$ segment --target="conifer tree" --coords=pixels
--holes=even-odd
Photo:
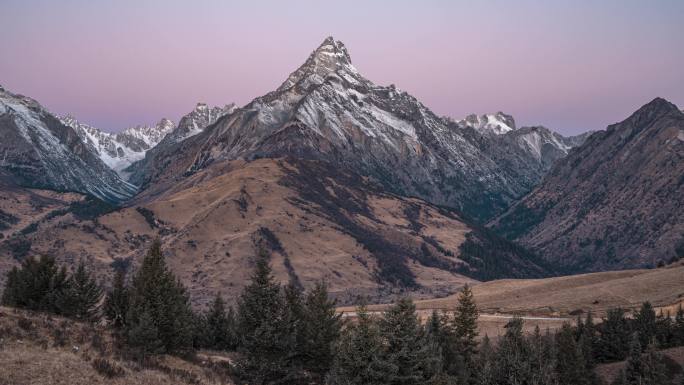
[[[459,376],[461,383],[466,384],[472,382],[474,371],[477,368],[474,362],[474,358],[477,352],[477,343],[476,339],[478,335],[477,326],[478,311],[471,288],[467,283],[459,296],[458,304],[454,315],[453,328],[455,335],[458,352],[463,362],[463,369]]]
[[[682,304],[680,304],[677,311],[675,316],[674,329],[673,335],[674,340],[673,344],[676,346],[684,346],[684,310]]]
[[[274,281],[268,261],[268,255],[264,250],[260,250],[250,282],[244,289],[238,301],[238,334],[240,338],[240,351],[243,357],[238,363],[238,368],[241,377],[251,384],[266,384],[285,375],[285,371],[287,355],[286,343],[283,339],[283,298],[280,292],[280,286]]]
[[[279,382],[290,384],[294,384],[308,382],[305,378],[310,374],[304,371],[304,364],[307,356],[306,335],[308,326],[305,319],[305,313],[303,293],[301,286],[291,281],[283,290],[284,298],[284,303],[282,308],[281,323],[281,330],[282,348],[284,352],[283,368],[285,375]]]
[[[127,331],[127,337],[130,345],[135,348],[139,355],[138,359],[145,359],[148,355],[164,352],[164,343],[160,340],[158,330],[154,322],[153,316],[149,309],[144,309],[134,323],[131,323]]]
[[[58,307],[60,314],[82,320],[93,320],[99,317],[99,305],[103,294],[103,290],[87,270],[83,261],[81,261],[76,270],[68,279],[65,289],[61,291],[57,294],[56,305]]]
[[[655,340],[656,332],[656,314],[650,302],[644,302],[639,311],[637,311],[634,317],[635,331],[639,333],[640,342],[641,346],[645,348],[647,346]]]
[[[216,350],[227,350],[232,348],[234,339],[231,333],[231,323],[225,308],[225,303],[220,294],[217,294],[211,306],[206,315],[204,324],[206,328],[205,332],[208,339],[207,347]]]
[[[531,382],[530,348],[522,333],[523,320],[517,317],[510,320],[505,327],[506,331],[499,344],[496,358],[495,383],[499,385],[504,385],[527,384]]]
[[[403,298],[385,312],[380,322],[381,333],[386,342],[386,359],[399,370],[390,377],[390,385],[407,385],[419,383],[429,380],[436,374],[429,370],[434,367],[432,360],[435,359],[424,343],[422,328],[417,318],[414,305],[410,298]]]
[[[135,333],[129,332],[138,328],[140,323],[150,321],[142,319],[142,315],[147,312],[153,325],[156,329],[158,338],[162,342],[163,351],[171,353],[184,353],[193,349],[193,315],[185,288],[167,267],[162,253],[160,240],[155,240],[142,262],[139,270],[133,278],[130,290],[129,307],[126,319],[126,327],[128,331],[129,343],[134,346],[140,346],[140,341],[134,340]]]
[[[59,313],[56,303],[58,297],[68,286],[68,275],[65,267],[59,268],[56,263],[54,258],[44,255],[39,258],[28,258],[23,261],[20,268],[14,268],[8,273],[2,298],[2,303],[7,306],[11,306],[33,310]]]
[[[489,337],[485,334],[481,343],[477,358],[478,365],[477,378],[477,385],[496,385],[497,378],[496,373],[495,352],[491,344]]]
[[[532,374],[531,378],[530,385],[538,385],[557,384],[556,370],[557,356],[554,342],[549,333],[542,335],[537,325],[533,333],[529,338],[530,354],[530,365]]]
[[[645,354],[641,356],[643,375],[642,373],[643,382],[641,383],[652,385],[668,385],[669,383],[666,373],[667,369],[664,362],[663,355],[657,349],[656,345],[652,343],[647,348]]]
[[[583,385],[591,383],[588,377],[589,370],[586,366],[585,360],[580,347],[577,345],[573,331],[569,324],[564,324],[557,336],[557,351],[558,357],[556,363],[556,367],[557,377],[560,385]]]
[[[331,367],[334,360],[335,352],[335,343],[339,338],[342,325],[341,314],[337,314],[336,309],[336,302],[329,298],[327,286],[323,281],[319,281],[314,287],[306,296],[304,318],[305,327],[304,362],[306,370],[314,375],[318,380],[322,380]]]
[[[582,332],[579,336],[579,344],[588,370],[592,370],[596,367],[595,354],[598,344],[598,335],[596,325],[594,324],[592,312],[588,311]]]
[[[608,310],[606,319],[604,318],[599,331],[599,345],[597,350],[596,357],[602,362],[611,362],[624,360],[626,356],[625,352],[628,351],[630,336],[630,328],[623,309],[617,308]]]
[[[108,291],[105,299],[104,310],[105,315],[115,328],[121,328],[125,326],[126,314],[128,313],[129,297],[129,291],[125,281],[126,272],[123,268],[116,271],[111,291]]]
[[[384,345],[377,322],[367,311],[363,305],[356,309],[357,317],[356,324],[349,325],[342,333],[341,337],[337,344],[336,355],[327,382],[331,385],[388,385],[399,369],[395,364],[388,362],[385,358]]]
[[[629,346],[629,353],[625,364],[624,373],[625,383],[630,385],[635,384],[641,384],[642,382],[644,370],[642,363],[641,356],[642,351],[639,334],[636,332],[632,334],[632,339]]]

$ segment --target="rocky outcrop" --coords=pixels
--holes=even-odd
[[[684,255],[684,114],[676,106],[658,97],[624,120],[590,136],[585,143],[557,162],[541,185],[491,224],[497,231],[534,249],[548,260],[570,271],[580,271],[652,266],[660,262]]]

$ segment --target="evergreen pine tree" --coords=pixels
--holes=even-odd
[[[56,297],[56,304],[60,314],[82,320],[96,320],[99,316],[99,305],[103,294],[103,290],[87,270],[82,260],[77,267],[76,271],[68,278],[68,283],[65,289],[59,292]]]
[[[126,272],[122,268],[116,271],[111,291],[108,291],[105,299],[104,310],[105,315],[115,328],[121,328],[125,326],[126,314],[128,313],[129,297],[129,291],[125,281]]]
[[[155,325],[152,313],[148,309],[144,309],[136,320],[136,322],[131,324],[127,331],[127,336],[129,343],[139,355],[138,359],[144,359],[150,354],[162,353],[164,350],[163,342],[160,340],[158,330]]]
[[[632,339],[629,346],[629,353],[625,365],[624,372],[625,384],[634,385],[644,384],[643,379],[644,371],[641,358],[642,349],[641,346],[639,333],[635,332],[632,336]]]
[[[656,341],[658,346],[662,348],[667,348],[675,346],[675,329],[673,319],[669,311],[664,314],[662,309],[656,318],[655,342]]]
[[[666,385],[670,384],[666,375],[667,368],[665,365],[662,353],[658,352],[656,345],[652,343],[647,348],[645,354],[643,354],[641,358],[642,362],[641,366],[643,371],[642,377],[643,379],[642,383],[652,385]]]
[[[381,333],[387,344],[386,357],[389,363],[398,368],[397,372],[390,378],[390,384],[397,385],[407,385],[420,383],[431,379],[436,374],[429,371],[433,367],[430,352],[424,343],[422,328],[416,315],[415,306],[410,298],[402,298],[398,303],[387,310],[380,322]]]
[[[674,346],[684,346],[684,310],[682,304],[680,304],[676,313],[675,317],[675,321],[673,326],[674,330],[673,335],[674,343],[673,341]]]
[[[291,282],[284,287],[284,303],[282,308],[281,323],[281,341],[283,344],[284,355],[283,369],[285,373],[284,377],[280,379],[280,382],[286,384],[296,384],[308,382],[307,379],[309,373],[304,371],[304,363],[307,357],[306,334],[308,325],[305,320],[305,313],[303,293],[300,285]]]
[[[331,385],[388,385],[397,372],[399,368],[385,359],[384,345],[377,322],[368,313],[365,307],[357,307],[357,322],[347,327],[342,333],[337,345],[332,368],[326,382]]]
[[[598,335],[596,325],[594,324],[592,312],[588,311],[581,335],[579,337],[579,342],[580,348],[584,357],[585,363],[588,370],[592,370],[596,367],[595,353],[598,343]]]
[[[582,385],[591,383],[588,377],[589,370],[586,366],[585,359],[580,348],[576,343],[574,334],[572,328],[569,324],[564,324],[557,335],[557,352],[556,371],[559,384],[564,385]]]
[[[7,274],[5,284],[0,302],[3,306],[18,307],[18,303],[20,296],[20,271],[15,265]]]
[[[496,373],[495,352],[491,344],[489,337],[485,334],[480,346],[477,358],[478,365],[477,378],[477,385],[496,385],[496,380],[497,378]]]
[[[231,327],[229,318],[225,308],[225,303],[220,294],[217,294],[212,304],[205,317],[204,323],[206,328],[205,332],[208,338],[208,342],[205,347],[217,350],[227,350],[233,347],[233,338],[231,335]]]
[[[139,323],[143,322],[142,316],[145,312],[149,313],[152,323],[156,329],[158,338],[162,343],[163,351],[171,353],[184,353],[193,349],[194,328],[193,323],[193,315],[185,288],[167,267],[162,254],[160,241],[156,240],[146,254],[138,271],[133,278],[129,298],[129,308],[126,319],[126,326],[128,330],[129,343],[134,346],[140,346],[140,342],[133,340],[130,331],[137,328]]]
[[[466,284],[459,296],[458,303],[454,316],[453,324],[453,328],[455,335],[457,349],[463,363],[463,367],[459,377],[460,382],[464,384],[471,383],[474,378],[474,372],[476,368],[474,361],[475,356],[477,352],[477,343],[476,339],[478,335],[477,326],[478,311],[471,288]]]
[[[623,309],[617,308],[608,310],[606,318],[603,319],[599,329],[599,342],[595,356],[596,356],[599,362],[611,362],[624,360],[629,347],[630,335],[630,328]]]
[[[531,376],[530,385],[538,385],[557,384],[556,367],[556,351],[553,340],[550,334],[542,335],[538,325],[529,339],[530,353],[530,360]]]
[[[59,268],[56,263],[54,258],[43,255],[39,258],[26,258],[19,269],[14,268],[8,273],[2,298],[3,304],[32,310],[53,312],[59,314],[59,310],[56,306],[56,301],[59,295],[68,287],[68,276],[65,267]]]
[[[504,335],[500,340],[496,357],[495,382],[498,385],[509,385],[528,384],[531,382],[530,347],[522,334],[523,320],[517,317],[510,320],[505,327],[506,331]]]
[[[287,356],[286,341],[283,341],[283,298],[280,292],[280,287],[274,280],[268,262],[268,255],[265,251],[261,250],[256,260],[255,270],[252,274],[250,283],[245,287],[238,301],[238,333],[240,341],[241,360],[237,363],[240,376],[251,384],[266,384],[285,375],[286,360]]]
[[[334,360],[335,352],[335,343],[339,338],[342,325],[341,315],[336,313],[336,302],[329,298],[327,286],[323,281],[319,281],[314,287],[306,296],[304,316],[305,327],[304,362],[306,370],[311,373],[320,381],[330,369]]]
[[[640,343],[643,348],[647,347],[651,343],[655,340],[657,327],[656,322],[656,314],[650,302],[644,302],[639,311],[636,312],[634,319],[635,331],[639,333]]]

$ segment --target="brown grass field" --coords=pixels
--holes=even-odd
[[[117,349],[111,333],[103,327],[73,321],[54,316],[0,307],[0,385],[89,385],[94,384],[139,385],[176,385],[187,384],[208,385],[231,384],[225,362],[231,360],[228,356],[210,352],[199,352],[194,358],[186,360],[171,356],[158,356],[143,365],[131,360],[125,359]],[[106,371],[99,371],[94,368],[97,360],[108,363],[117,373],[112,377],[108,377]]]

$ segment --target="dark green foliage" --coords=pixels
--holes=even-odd
[[[641,346],[644,347],[655,341],[656,333],[656,313],[652,306],[649,302],[644,302],[641,307],[640,310],[635,313],[634,318],[634,331],[638,333]]]
[[[153,211],[144,207],[140,206],[138,206],[137,208],[136,206],[136,211],[144,218],[146,222],[150,227],[150,228],[155,229],[159,227]]]
[[[99,304],[102,298],[103,292],[100,286],[87,270],[84,263],[81,261],[76,270],[67,280],[65,288],[56,294],[56,305],[60,314],[77,319],[84,320],[94,320],[99,318]]]
[[[252,275],[250,284],[246,286],[238,302],[238,333],[240,340],[240,350],[242,357],[238,365],[239,375],[250,384],[265,384],[272,383],[286,375],[285,371],[286,363],[286,343],[283,339],[283,298],[280,293],[280,286],[275,282],[268,264],[268,255],[262,250],[256,261],[255,271]]]
[[[628,321],[625,316],[625,310],[618,308],[608,310],[606,318],[604,318],[599,331],[599,345],[596,352],[596,357],[599,362],[607,362],[620,361],[625,359],[629,344],[631,329]]]
[[[216,297],[210,308],[204,317],[203,332],[206,336],[206,341],[203,347],[218,350],[231,350],[235,349],[237,345],[235,333],[235,323],[234,314],[231,308],[227,311],[223,300],[219,293]]]
[[[546,385],[547,384],[558,384],[558,379],[559,375],[556,371],[558,363],[558,348],[552,335],[548,332],[544,335],[541,334],[539,327],[536,327],[533,335],[529,337],[530,357],[530,363],[531,373],[530,384]]]
[[[466,284],[459,296],[458,304],[454,315],[453,326],[456,347],[463,364],[461,372],[459,376],[462,383],[470,383],[474,378],[474,372],[476,369],[475,358],[477,351],[477,343],[476,339],[478,335],[477,326],[478,311],[471,288]]]
[[[33,310],[51,312],[60,314],[60,310],[57,306],[58,299],[67,288],[69,280],[65,267],[59,268],[53,258],[43,255],[40,259],[30,258],[24,260],[20,268],[13,268],[8,274],[2,297],[2,303],[7,306],[11,306]]]
[[[586,364],[584,356],[580,347],[575,340],[575,334],[572,328],[569,324],[564,324],[557,336],[557,363],[556,370],[560,385],[583,385],[590,384],[591,380],[588,376],[589,371]]]
[[[491,344],[489,337],[485,335],[481,343],[477,358],[478,366],[476,384],[481,385],[496,385],[496,378],[497,374],[496,372],[495,351]]]
[[[342,325],[341,315],[336,313],[336,304],[334,300],[329,299],[327,285],[321,281],[307,294],[305,301],[305,310],[303,320],[305,326],[304,330],[303,359],[304,367],[318,379],[322,380],[331,367],[335,356],[335,343],[339,338]]]
[[[640,343],[641,338],[638,333],[634,333],[630,343],[629,354],[626,361],[624,370],[618,377],[614,383],[621,385],[640,385],[644,384],[653,385],[667,385],[669,382],[666,375],[666,369],[662,356],[656,349],[654,345],[649,346],[646,353],[642,355],[642,347]]]
[[[680,305],[675,316],[675,321],[673,327],[674,328],[673,333],[673,346],[680,346],[684,345],[684,310],[681,304]]]
[[[531,349],[522,332],[523,320],[519,318],[514,318],[505,326],[506,331],[499,344],[495,360],[495,364],[494,383],[502,385],[526,384],[531,382],[532,374],[531,364],[529,360]]]
[[[395,305],[386,311],[380,322],[381,333],[386,342],[386,348],[385,355],[387,362],[393,366],[397,367],[397,371],[389,377],[389,383],[395,385],[405,385],[421,383],[430,379],[437,374],[431,370],[437,365],[430,361],[441,359],[433,355],[424,342],[423,331],[416,314],[413,302],[408,298],[403,298]]]
[[[553,268],[545,261],[523,247],[499,237],[490,230],[482,228],[476,230],[466,234],[466,239],[459,247],[459,258],[468,264],[458,269],[462,274],[484,281],[503,278],[532,278],[545,277],[554,272]]]
[[[328,380],[329,385],[364,385],[368,384],[381,385],[390,384],[389,380],[397,374],[399,368],[385,359],[384,345],[377,322],[369,315],[364,307],[359,307],[357,311],[358,321],[344,330],[337,345],[337,353]]]
[[[128,312],[129,302],[129,291],[125,281],[126,271],[120,268],[115,274],[112,290],[108,291],[105,299],[104,310],[105,317],[110,321],[115,328],[120,328],[125,326],[126,317]]]
[[[143,348],[143,343],[137,337],[142,336],[148,339],[154,336],[153,332],[156,328],[156,337],[161,341],[162,351],[174,353],[182,353],[192,350],[193,344],[193,315],[185,289],[167,267],[162,254],[160,241],[156,240],[152,245],[142,262],[140,269],[132,280],[129,299],[129,308],[126,318],[126,325],[129,345]]]
[[[163,342],[160,338],[159,330],[155,324],[154,316],[150,309],[145,309],[136,317],[134,322],[127,323],[127,339],[129,346],[133,347],[139,355],[139,358],[144,358],[150,354],[162,353],[166,350]]]
[[[0,231],[9,229],[12,225],[19,223],[19,219],[15,216],[0,209]]]

